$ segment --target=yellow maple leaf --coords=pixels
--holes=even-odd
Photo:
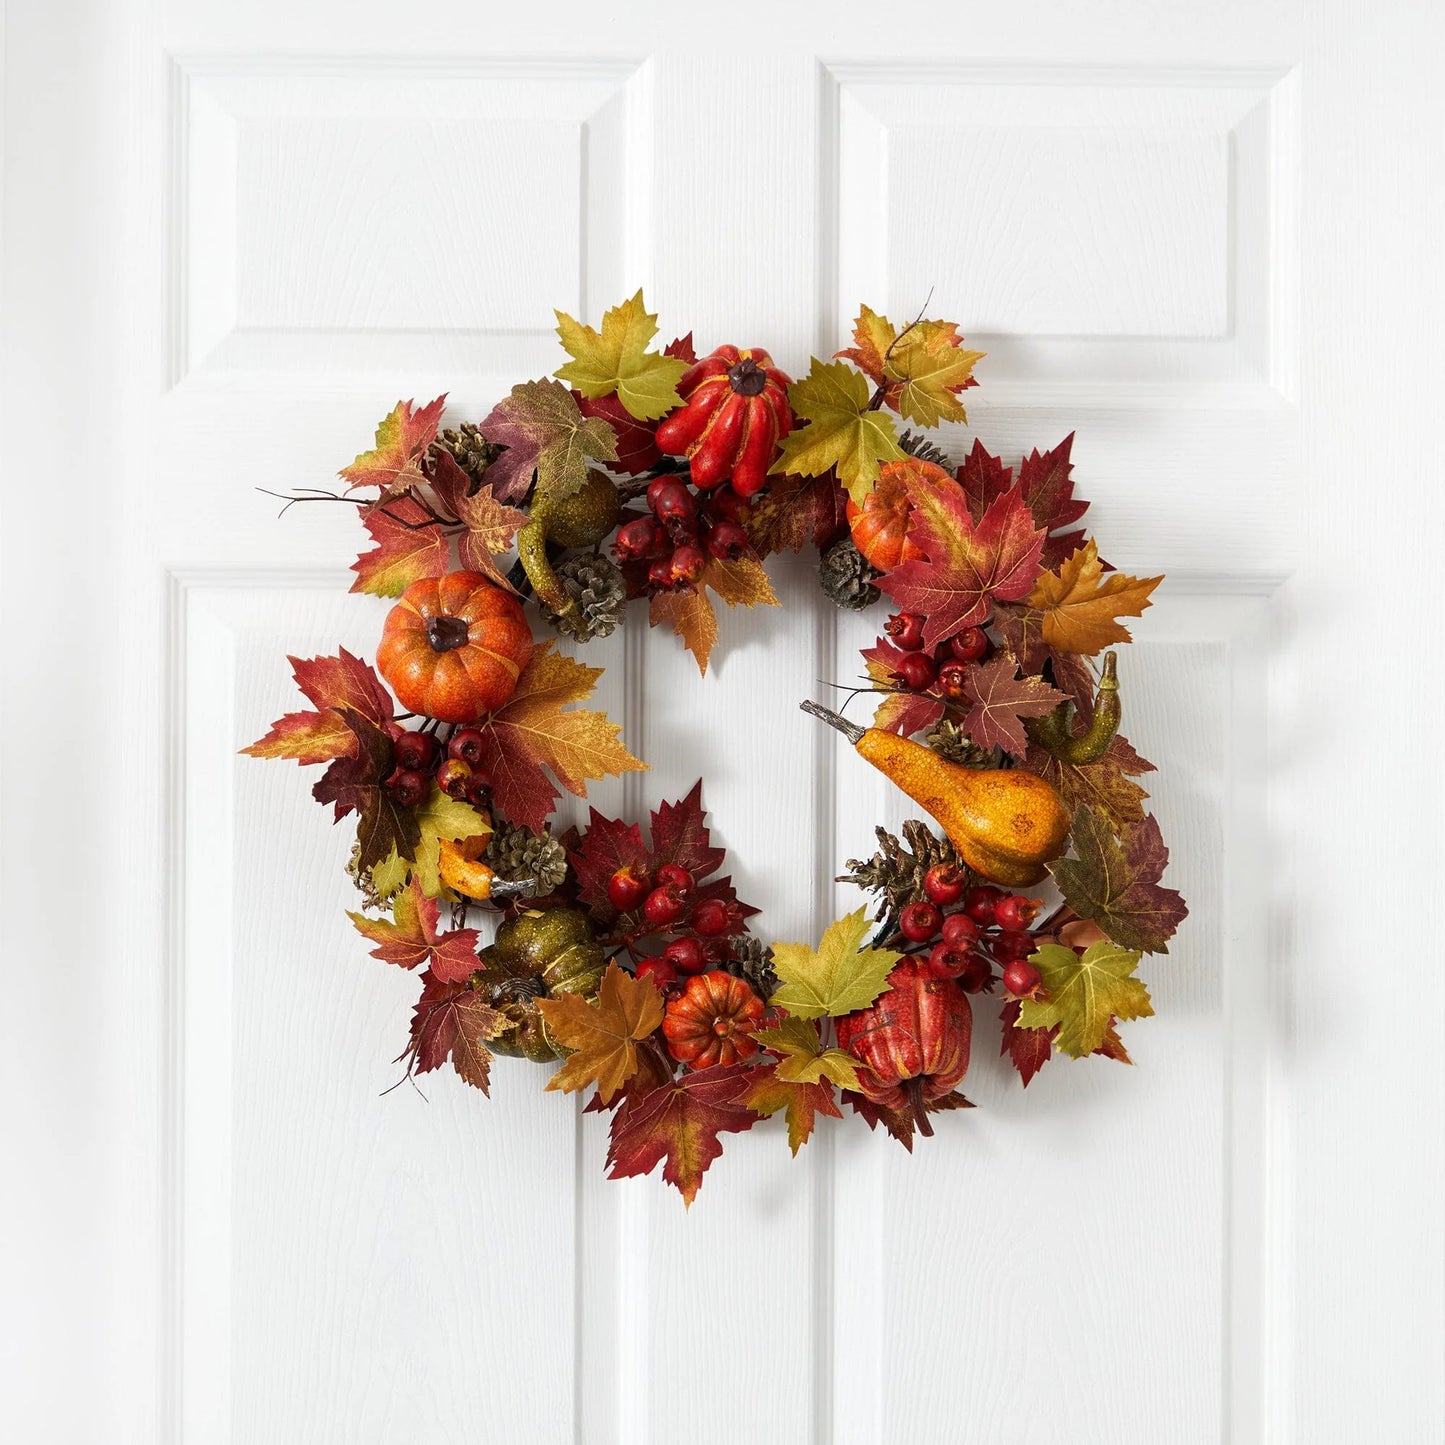
[[[1085,1058],[1110,1040],[1113,1019],[1127,1020],[1150,1016],[1154,1013],[1146,985],[1132,974],[1142,955],[1107,940],[1096,942],[1080,957],[1073,949],[1051,944],[1042,946],[1030,959],[1039,970],[1045,992],[1042,998],[1022,1000],[1017,1026],[1024,1028],[1060,1028],[1054,1046],[1076,1058]]]
[[[965,350],[955,322],[921,319],[899,333],[890,321],[864,305],[854,325],[854,346],[837,354],[854,361],[875,383],[884,387],[884,403],[919,425],[933,427],[944,421],[967,422],[967,414],[956,394],[974,384],[973,368],[985,353]]]
[[[813,358],[809,375],[789,387],[789,400],[795,414],[806,422],[782,440],[780,455],[770,470],[778,474],[820,476],[835,467],[840,481],[860,506],[877,478],[881,462],[901,460],[905,455],[898,443],[893,419],[887,412],[871,407],[867,379],[843,361],[823,362]]]
[[[574,993],[563,993],[537,1002],[550,1034],[563,1045],[573,1050],[547,1085],[547,1089],[574,1092],[596,1084],[601,1102],[608,1103],[640,1066],[635,1042],[646,1038],[663,1022],[664,1008],[661,995],[649,979],[635,977],[611,962],[603,978],[595,1002]]]
[[[655,420],[682,403],[675,386],[688,365],[684,361],[646,349],[657,332],[656,316],[646,311],[641,289],[629,300],[605,312],[600,331],[580,323],[567,314],[557,310],[558,332],[564,347],[573,358],[555,373],[558,379],[568,382],[586,397],[595,398],[615,393],[629,413],[640,420]]]
[[[1044,642],[1059,651],[1093,655],[1112,644],[1131,641],[1131,633],[1115,619],[1121,616],[1139,617],[1150,604],[1150,595],[1164,577],[1138,578],[1115,572],[1104,575],[1093,538],[1062,562],[1057,572],[1043,572],[1027,600],[1027,606],[1041,613],[1040,626]]]
[[[871,926],[863,907],[828,925],[817,951],[803,943],[772,943],[774,970],[781,984],[769,1001],[800,1019],[842,1015],[868,1007],[889,985],[886,979],[902,955],[887,949],[863,948],[862,943]]]
[[[692,590],[656,593],[650,601],[649,620],[652,626],[668,624],[696,659],[701,674],[705,674],[718,635],[716,615],[708,594],[709,589],[730,606],[781,605],[762,566],[755,558],[741,557],[732,561],[710,558],[699,582]]]
[[[752,1032],[752,1037],[765,1048],[782,1056],[776,1067],[776,1077],[786,1083],[815,1084],[826,1078],[840,1087],[857,1091],[859,1086],[856,1060],[838,1048],[823,1049],[819,1027],[810,1020],[799,1017],[785,1017],[777,1025]]]

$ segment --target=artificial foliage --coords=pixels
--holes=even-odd
[[[1074,486],[1070,438],[1007,463],[976,440],[958,457],[932,428],[968,422],[963,400],[980,359],[951,322],[920,317],[903,326],[862,307],[850,345],[793,380],[765,350],[724,345],[699,356],[690,333],[662,347],[640,292],[591,326],[557,313],[565,361],[552,376],[518,383],[481,418],[442,427],[446,399],[400,402],[378,424],[373,446],[339,471],[344,487],[290,498],[352,504],[366,535],[351,590],[387,600],[375,664],[346,652],[290,662],[308,708],[283,715],[246,753],[324,767],[312,794],[357,831],[349,869],[362,905],[349,916],[376,959],[416,977],[418,998],[397,1059],[410,1077],[446,1067],[485,1095],[497,1055],[550,1065],[546,1085],[608,1116],[611,1177],[661,1171],[690,1204],[727,1135],[779,1113],[795,1155],[824,1117],[856,1115],[910,1147],[940,1113],[972,1107],[960,1088],[971,1062],[973,1008],[998,1008],[1003,1054],[1025,1087],[1057,1055],[1130,1061],[1117,1026],[1153,1013],[1139,964],[1164,951],[1187,909],[1162,880],[1169,854],[1138,779],[1153,770],[1125,738],[1117,649],[1162,578],[1125,575],[1102,558]],[[873,711],[861,722],[809,700],[804,708],[845,734],[863,765],[876,767],[922,810],[842,876],[870,899],[808,941],[767,941],[731,880],[702,808],[702,783],[640,822],[591,813],[580,829],[553,826],[562,793],[585,798],[588,782],[645,768],[604,713],[587,706],[602,670],[573,655],[640,615],[675,634],[705,675],[717,638],[717,606],[778,606],[764,566],[770,554],[814,551],[822,594],[841,607],[887,614],[848,685]]]

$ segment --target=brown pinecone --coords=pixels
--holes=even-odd
[[[778,980],[772,968],[772,949],[750,934],[734,940],[733,946],[736,961],[734,971],[748,981],[760,998],[766,1001],[778,987]]]
[[[972,742],[958,725],[945,718],[935,725],[925,737],[926,744],[947,761],[973,768],[985,768],[994,765],[994,756],[991,750],[983,749]]]
[[[874,830],[882,848],[869,861],[847,860],[848,873],[836,881],[851,882],[868,891],[881,894],[889,911],[895,913],[908,904],[924,899],[923,880],[928,868],[940,863],[950,863],[960,867],[964,865],[950,842],[936,835],[921,820],[909,820],[902,825],[902,840],[880,826]]]
[[[899,446],[906,453],[916,458],[946,468],[950,465],[945,452],[927,439],[924,434],[906,430],[899,436]]]
[[[448,450],[460,469],[471,479],[473,493],[480,484],[486,469],[500,453],[502,448],[487,441],[477,425],[463,422],[459,429],[445,429],[431,446],[434,453],[438,448]]]
[[[578,604],[575,613],[559,615],[542,606],[543,618],[560,632],[582,642],[609,635],[622,621],[627,604],[626,583],[620,568],[609,558],[601,554],[585,554],[566,558],[556,564],[554,572],[566,591]]]
[[[534,880],[536,885],[535,898],[545,897],[555,891],[565,879],[567,871],[566,854],[561,844],[548,833],[538,834],[523,826],[502,823],[492,835],[488,843],[485,860],[498,877],[511,881]]]
[[[881,593],[871,582],[878,574],[863,557],[849,536],[832,544],[823,554],[819,568],[820,584],[825,592],[838,606],[851,610],[862,610],[880,599]]]

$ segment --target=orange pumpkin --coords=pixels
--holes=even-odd
[[[450,723],[470,722],[497,708],[509,698],[534,649],[531,633],[518,600],[477,572],[456,571],[437,579],[422,579],[409,586],[387,617],[377,655],[377,667],[407,710]]]
[[[872,567],[882,572],[890,571],[901,562],[926,555],[905,536],[912,511],[906,484],[909,477],[949,482],[953,480],[945,470],[935,464],[909,457],[905,460],[883,464],[877,481],[861,508],[849,498],[846,514],[855,546]]]
[[[662,1027],[670,1054],[677,1061],[696,1069],[733,1064],[758,1054],[760,1046],[749,1034],[759,1024],[765,1009],[762,1001],[745,981],[724,971],[716,970],[691,977],[682,993],[668,1004]]]

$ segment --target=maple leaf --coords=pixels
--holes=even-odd
[[[1077,719],[1086,727],[1093,714],[1097,679],[1088,659],[1076,653],[1056,651],[1044,642],[1041,629],[1042,613],[1024,606],[1002,604],[996,609],[991,624],[999,633],[1005,646],[1018,657],[1022,671],[1028,674],[1042,674],[1047,666],[1054,683],[1075,705]]]
[[[639,421],[632,416],[616,395],[589,398],[574,389],[572,393],[583,416],[603,418],[612,429],[616,438],[618,454],[616,462],[611,464],[611,470],[638,475],[660,465],[663,455],[657,446],[655,437],[656,423]]]
[[[617,739],[620,728],[600,712],[587,710],[563,711],[568,704],[588,699],[603,669],[588,667],[554,650],[547,640],[536,647],[509,700],[481,720],[483,765],[492,777],[494,802],[506,818],[540,833],[560,794],[543,769],[548,769],[558,785],[580,797],[586,797],[586,780],[648,768],[646,764],[632,756]]]
[[[944,420],[967,423],[967,414],[956,393],[976,384],[971,372],[984,353],[962,349],[963,340],[953,322],[921,319],[899,333],[889,320],[864,305],[854,325],[854,347],[836,354],[854,361],[874,382],[884,387],[883,403],[921,426],[934,427]]]
[[[359,455],[339,473],[351,489],[377,485],[383,499],[404,493],[415,484],[426,481],[421,464],[435,437],[446,399],[445,393],[417,411],[414,401],[402,401],[377,425],[374,449]]]
[[[595,398],[616,393],[629,413],[640,420],[657,420],[683,403],[675,386],[688,366],[684,360],[646,350],[657,331],[656,316],[646,311],[641,289],[629,300],[605,312],[599,332],[560,311],[555,312],[562,346],[574,359],[557,370],[556,377],[571,384],[586,397]]]
[[[663,1179],[677,1188],[690,1208],[708,1166],[723,1153],[719,1134],[745,1132],[757,1122],[758,1115],[744,1102],[752,1084],[752,1069],[736,1065],[720,1065],[704,1070],[690,1072],[662,1087],[626,1099],[613,1120],[607,1158],[611,1179],[647,1174],[664,1159]]]
[[[944,706],[941,700],[929,694],[900,689],[899,672],[906,653],[880,636],[873,647],[861,652],[869,679],[888,694],[878,701],[873,720],[873,727],[908,737],[932,727],[943,716]]]
[[[713,845],[701,799],[702,782],[700,778],[684,798],[675,803],[663,802],[652,812],[650,820],[652,851],[648,863],[652,872],[666,863],[674,863],[688,869],[699,882],[720,868],[725,860],[725,850]]]
[[[871,1130],[881,1123],[887,1132],[911,1153],[917,1118],[913,1110],[896,1110],[876,1103],[861,1094],[845,1092],[845,1097],[853,1111],[865,1120]],[[956,1091],[937,1100],[929,1101],[925,1107],[928,1114],[975,1107],[965,1096]]]
[[[698,361],[693,340],[693,334],[690,330],[685,336],[673,339],[664,349],[664,355],[682,360],[688,365],[693,365]]]
[[[241,750],[244,755],[266,758],[292,758],[304,765],[355,755],[356,737],[343,718],[340,710],[348,708],[380,726],[392,720],[394,710],[392,699],[370,666],[341,647],[336,657],[321,656],[308,660],[289,657],[297,685],[317,710],[286,714],[272,725],[265,737]]]
[[[1053,1039],[1058,1027],[1023,1028],[1018,1026],[1020,1000],[1008,999],[1000,1012],[1001,1028],[1000,1056],[1008,1055],[1025,1088],[1051,1056]]]
[[[705,675],[717,634],[716,614],[707,593],[711,591],[730,606],[780,605],[765,571],[756,559],[744,556],[731,561],[710,557],[699,581],[693,589],[655,593],[650,602],[649,619],[651,627],[667,623],[698,662],[700,675]]]
[[[517,532],[529,521],[528,514],[499,502],[489,482],[476,483],[458,465],[449,452],[440,449],[432,460],[431,486],[445,511],[456,518],[464,529],[459,539],[459,555],[462,568],[478,571],[506,590],[514,590],[497,558],[511,550]]]
[[[773,942],[773,969],[782,986],[772,995],[770,1003],[800,1018],[841,1015],[868,1007],[889,985],[886,979],[901,955],[890,950],[861,947],[870,926],[864,907],[830,923],[816,951],[804,944]]]
[[[1071,432],[1058,446],[1044,453],[1035,449],[1023,458],[1019,470],[1019,486],[1037,524],[1047,533],[1042,560],[1045,568],[1055,569],[1085,538],[1082,530],[1061,533],[1057,530],[1081,519],[1088,509],[1088,503],[1074,496],[1070,455],[1075,434]]]
[[[1060,1050],[1079,1059],[1101,1048],[1114,1020],[1152,1016],[1153,1011],[1146,986],[1132,974],[1142,955],[1105,940],[1093,944],[1081,958],[1072,949],[1056,944],[1045,944],[1032,955],[1030,960],[1040,971],[1045,996],[1021,1001],[1017,1023],[1024,1028],[1059,1029],[1053,1041]]]
[[[440,877],[441,844],[445,842],[466,845],[483,843],[493,831],[488,817],[469,804],[449,797],[433,784],[429,798],[415,813],[419,837],[414,850],[414,858],[403,858],[394,851],[370,871],[373,887],[384,897],[414,878],[427,898],[453,897]]]
[[[1130,776],[1154,771],[1154,765],[1138,755],[1126,738],[1116,734],[1102,756],[1093,762],[1079,765],[1062,762],[1037,745],[1031,745],[1024,759],[1024,766],[1053,784],[1071,812],[1085,805],[1109,819],[1118,830],[1145,817],[1142,804],[1150,795]]]
[[[905,455],[898,443],[894,422],[884,411],[870,407],[869,390],[865,378],[842,361],[822,362],[814,357],[808,377],[791,384],[788,394],[793,412],[808,423],[791,431],[781,442],[781,454],[770,469],[774,474],[822,476],[832,470],[859,506],[877,478],[881,461],[897,461]]]
[[[1041,612],[1040,628],[1045,642],[1058,651],[1093,655],[1112,644],[1131,641],[1131,633],[1116,620],[1121,616],[1138,617],[1150,604],[1149,597],[1164,577],[1138,578],[1115,572],[1105,577],[1094,540],[1090,539],[1062,562],[1056,571],[1045,571],[1028,597],[1028,606]]]
[[[607,1103],[640,1066],[636,1043],[651,1034],[664,1020],[663,998],[649,978],[637,978],[612,962],[603,976],[595,1002],[574,993],[562,993],[537,1002],[550,1033],[563,1045],[573,1050],[547,1084],[547,1089],[575,1092],[595,1084],[602,1103]]]
[[[357,836],[359,869],[368,870],[394,852],[411,859],[420,835],[414,811],[399,804],[382,785],[392,766],[392,744],[386,732],[351,709],[340,709],[340,715],[356,738],[354,754],[334,760],[312,790],[317,802],[334,804],[336,822],[355,810],[359,815]]]
[[[362,523],[378,545],[374,550],[360,555],[351,568],[358,574],[349,591],[387,597],[399,597],[408,585],[422,578],[442,576],[452,568],[449,537],[414,498],[402,495],[385,504],[374,505],[362,513]]]
[[[957,469],[956,477],[966,496],[970,513],[975,521],[979,520],[992,502],[1011,489],[1013,469],[1004,465],[999,457],[992,456],[976,437],[962,465]]]
[[[465,984],[442,980],[429,970],[423,976],[423,991],[414,1011],[409,1046],[401,1057],[409,1060],[416,1073],[433,1071],[450,1059],[457,1074],[468,1084],[489,1094],[489,1069],[493,1055],[485,1045],[505,1027],[505,1017],[484,1002],[480,994]]]
[[[962,726],[976,745],[987,749],[998,747],[1015,756],[1024,756],[1029,746],[1022,722],[1023,717],[1041,717],[1062,702],[1064,695],[1036,676],[1019,677],[1017,659],[1007,652],[1001,652],[989,661],[971,666],[966,673],[964,683],[965,695],[973,704]]]
[[[261,758],[292,759],[303,765],[330,761],[354,753],[356,745],[355,735],[336,711],[327,709],[323,711],[303,711],[286,714],[273,723],[265,736],[240,751],[246,755]]]
[[[985,622],[995,601],[1016,601],[1029,593],[1037,577],[1043,537],[1016,488],[993,501],[976,524],[970,515],[964,489],[952,478],[935,479],[912,468],[905,480],[913,507],[908,534],[926,557],[907,561],[880,577],[877,586],[891,594],[902,610],[921,612],[927,617],[923,641],[930,650],[962,629]]]
[[[1167,943],[1188,913],[1180,893],[1158,885],[1169,858],[1156,818],[1149,816],[1125,826],[1119,839],[1108,822],[1086,806],[1078,809],[1072,818],[1070,855],[1048,866],[1068,905],[1082,917],[1092,920],[1116,943],[1150,953],[1167,952]]]
[[[464,928],[438,934],[439,906],[413,881],[412,886],[398,894],[394,902],[391,919],[373,919],[362,913],[349,912],[348,916],[361,934],[377,945],[371,952],[371,956],[406,969],[429,966],[436,978],[447,983],[464,981],[479,967],[477,955],[479,936],[477,929]]]
[[[846,527],[846,494],[832,471],[816,477],[800,476],[778,478],[753,500],[746,524],[750,542],[761,557],[786,550],[797,552],[810,545],[821,550]]]
[[[607,891],[612,876],[623,867],[632,866],[647,870],[648,850],[639,825],[604,817],[594,807],[590,812],[588,825],[575,847],[568,849],[568,861],[578,888],[578,900],[596,917],[608,923],[618,915],[611,903]]]
[[[777,1024],[754,1031],[752,1037],[766,1049],[781,1056],[774,1072],[782,1082],[797,1084],[815,1084],[824,1078],[841,1087],[856,1090],[860,1087],[855,1059],[841,1049],[823,1047],[821,1034],[817,1024],[806,1018],[792,1016],[781,1019]]]
[[[487,439],[507,448],[487,469],[487,476],[496,498],[512,502],[525,496],[535,470],[538,494],[559,500],[577,491],[585,481],[589,460],[616,461],[617,453],[616,435],[604,419],[583,417],[569,389],[557,381],[545,380],[514,384],[508,397],[497,404],[480,425]]]
[[[746,1097],[747,1106],[760,1115],[769,1116],[780,1110],[785,1111],[790,1149],[794,1157],[812,1135],[818,1113],[841,1119],[842,1114],[835,1099],[833,1087],[826,1079],[804,1082],[789,1081],[781,1077],[780,1066],[763,1066],[755,1069]]]

